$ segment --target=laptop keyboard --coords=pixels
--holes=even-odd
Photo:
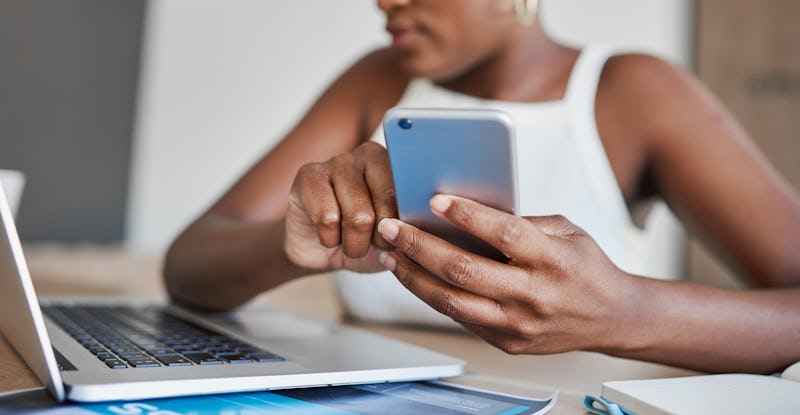
[[[168,366],[215,365],[224,364],[245,364],[284,361],[283,358],[268,351],[199,326],[166,313],[155,307],[140,308],[97,306],[43,306],[43,312],[66,331],[71,336],[111,369],[144,368]]]

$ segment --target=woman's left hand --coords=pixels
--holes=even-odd
[[[385,219],[378,225],[379,233],[397,249],[380,256],[384,265],[391,270],[405,287],[438,311],[450,317],[491,344],[510,354],[543,354],[577,350],[588,350],[609,352],[630,346],[621,343],[637,318],[637,306],[644,303],[635,277],[623,272],[612,263],[588,234],[561,216],[520,218],[460,197],[439,195],[431,199],[431,208],[438,216],[488,242],[511,259],[508,263],[497,262],[465,251],[447,242],[396,219]]]

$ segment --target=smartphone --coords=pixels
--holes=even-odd
[[[471,252],[498,260],[505,258],[500,252],[487,243],[437,217],[429,207],[430,198],[439,193],[461,196],[512,214],[518,215],[518,199],[516,157],[513,120],[509,115],[499,110],[479,109],[426,109],[396,108],[387,112],[383,120],[383,126],[395,188],[400,219]]]

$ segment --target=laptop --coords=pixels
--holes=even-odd
[[[125,297],[98,298],[70,297],[37,298],[4,190],[0,184],[0,329],[7,340],[38,377],[57,401],[70,400],[84,402],[142,399],[176,396],[318,386],[404,381],[442,378],[463,374],[465,363],[449,356],[359,330],[272,308],[246,308],[238,312],[204,314],[170,304]]]

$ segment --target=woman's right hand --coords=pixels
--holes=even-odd
[[[345,269],[361,273],[376,272],[386,269],[379,261],[380,250],[393,249],[376,230],[376,224],[384,218],[397,218],[395,192],[386,148],[374,142],[366,142],[350,153],[341,154],[323,163],[309,163],[299,169],[292,186],[286,220],[284,249],[289,259],[298,266],[316,270]]]

